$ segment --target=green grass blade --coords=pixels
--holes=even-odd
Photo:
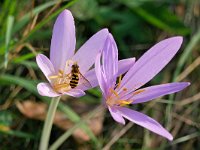
[[[66,114],[67,114],[71,121],[75,123],[78,123],[81,119],[78,114],[73,111],[69,106],[65,105],[64,106],[61,102],[59,105],[59,109]],[[85,124],[81,124],[80,128],[82,128],[89,137],[93,140],[96,145],[100,145],[100,144],[96,137],[89,127]]]
[[[25,67],[35,69],[35,70],[39,68],[38,67],[36,63],[34,62],[36,61],[30,61],[22,60],[24,61],[14,62],[12,63],[15,64],[19,64],[25,66]]]
[[[98,90],[93,88],[93,89],[88,90],[89,93],[99,98],[102,96],[101,92]]]
[[[31,33],[30,31],[24,38],[20,39],[22,40],[18,43],[26,41],[28,38],[31,38],[29,37],[41,28],[46,24],[52,19],[54,18],[65,9],[73,5],[77,0],[74,0],[72,1],[67,4],[63,6],[48,17],[44,20],[43,20],[39,23],[38,23],[32,31],[31,29]]]
[[[36,87],[37,84],[33,81],[26,79],[21,78],[16,76],[5,74],[4,75],[0,75],[0,84],[3,85],[14,85],[12,84],[18,85],[26,89],[32,93],[36,94],[37,95],[38,95]]]
[[[190,134],[179,138],[174,140],[171,144],[174,145],[179,144],[177,143],[182,143],[192,139],[192,138],[196,138],[200,136],[200,133],[199,132],[195,132],[195,133]]]
[[[71,128],[67,131],[61,136],[50,146],[49,150],[55,150],[66,140],[70,137],[77,128],[84,127],[82,126],[86,124],[84,123],[96,114],[99,113],[102,109],[101,105],[100,107],[97,108],[88,114],[84,119],[85,120],[80,120]],[[96,144],[96,148],[101,148],[99,147],[101,146],[99,142],[97,146]]]
[[[5,58],[4,56],[5,61],[4,59],[4,64],[5,68],[7,68],[8,60],[9,45],[12,33],[12,29],[14,21],[14,17],[13,16],[9,16],[7,22],[6,38],[5,43]]]
[[[20,19],[16,24],[13,30],[13,33],[15,33],[21,29],[28,23],[31,18],[31,14],[33,16],[40,13],[44,11],[48,8],[54,5],[60,1],[50,1],[45,3],[41,5],[40,5],[32,10],[32,11],[29,12]]]
[[[141,7],[136,7],[132,2],[128,1],[120,1],[124,4],[137,14],[146,21],[151,24],[159,28],[168,32],[169,32],[182,35],[187,35],[190,33],[190,29],[186,27],[185,26],[179,19],[178,17],[171,12],[163,5],[156,6],[155,3],[144,3],[146,4],[139,6]]]
[[[18,57],[14,58],[12,62],[15,63],[19,63],[23,62],[27,60],[35,57],[35,54],[33,53],[27,53],[29,54],[22,55]]]
[[[34,135],[32,134],[19,131],[14,130],[11,130],[7,131],[2,131],[4,132],[0,131],[0,134],[8,134],[9,135],[18,137],[28,139],[26,138],[33,139],[34,139]]]
[[[4,20],[7,20],[9,16],[15,16],[17,7],[16,6],[17,1],[15,0],[16,1],[9,0],[5,0],[7,1],[2,2],[0,6],[0,13],[1,11],[0,16],[0,34],[5,34],[6,30],[7,22]],[[0,39],[0,43],[5,37],[5,36],[1,36]]]
[[[194,48],[200,41],[200,28],[198,31],[192,38],[185,49],[181,56],[179,60],[176,68],[174,73],[172,81],[175,82],[176,80],[176,78],[180,73],[187,60],[191,55],[190,54]],[[175,96],[175,94],[171,95],[170,94],[169,101],[170,102],[167,106],[166,111],[167,116],[166,114],[167,119],[166,117],[167,122],[166,122],[168,127],[170,126],[171,122],[171,116],[172,118],[171,112],[173,100]]]
[[[6,84],[10,85],[11,84],[15,84],[20,86],[24,88],[37,96],[42,100],[48,103],[49,103],[50,99],[46,97],[43,97],[39,95],[36,88],[37,82],[26,79],[25,79],[18,77],[10,75],[0,75],[0,84]],[[70,120],[75,123],[80,121],[81,119],[79,115],[75,112],[68,106],[66,105],[62,102],[60,102],[58,106],[58,109],[65,113]],[[96,137],[91,130],[86,124],[83,124],[81,127],[85,132],[94,142],[97,146],[99,144],[97,139]]]
[[[192,51],[193,49],[194,51],[194,47],[200,42],[200,28],[198,31],[192,38],[185,49],[180,58],[178,62],[177,67],[173,76],[173,81],[177,80],[176,79],[176,78],[181,71],[181,70],[185,64]]]

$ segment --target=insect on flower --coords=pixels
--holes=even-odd
[[[96,73],[100,88],[102,91],[103,99],[103,103],[109,110],[114,120],[122,124],[126,124],[124,118],[125,118],[145,128],[170,140],[173,139],[172,135],[158,123],[158,122],[142,113],[132,110],[126,107],[131,104],[143,103],[162,96],[180,91],[189,85],[190,83],[187,82],[171,83],[164,84],[152,86],[146,88],[138,89],[152,79],[155,75],[159,73],[164,67],[173,57],[179,49],[181,45],[182,41],[182,37],[173,37],[162,41],[155,45],[149,50],[138,60],[135,63],[130,69],[124,76],[123,79],[119,76],[119,83],[116,84],[118,68],[117,61],[118,63],[118,52],[116,44],[111,34],[109,34],[108,38],[105,43],[103,51],[97,55],[95,66]],[[102,66],[101,63],[101,55],[102,57]]]
[[[36,60],[39,67],[42,71],[46,77],[49,83],[38,83],[37,87],[39,94],[43,96],[54,97],[60,96],[66,94],[75,97],[79,97],[84,95],[85,93],[84,91],[89,89],[98,85],[98,82],[95,73],[94,69],[91,69],[95,61],[96,56],[98,52],[102,50],[105,42],[109,33],[107,29],[103,29],[98,32],[91,37],[86,43],[82,45],[76,53],[75,52],[76,39],[75,32],[74,18],[69,10],[64,10],[57,18],[53,28],[53,32],[51,41],[50,52],[50,59],[45,56],[46,55],[41,54],[37,55]],[[132,59],[120,60],[119,65],[120,67],[119,72],[120,74],[126,72],[135,61]]]
[[[88,80],[80,73],[78,64],[76,63],[75,62],[72,66],[71,74],[70,87],[73,88],[77,87],[80,77],[83,79],[81,80],[83,80],[88,84],[83,84],[86,85],[91,88],[92,87]]]
[[[59,74],[55,76],[50,76],[50,78],[55,80],[56,79],[56,81],[54,81],[54,85],[55,84],[53,87],[58,93],[63,90],[67,91],[71,89],[73,89],[77,87],[80,80],[81,80],[83,85],[88,88],[92,88],[92,86],[88,80],[82,75],[79,69],[79,67],[77,63],[78,62],[74,62],[71,66],[71,70],[70,73],[66,74],[64,74],[64,72],[60,70],[59,69]]]

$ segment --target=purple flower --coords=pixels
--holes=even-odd
[[[66,94],[71,96],[78,97],[82,96],[86,93],[84,91],[90,88],[94,87],[98,85],[98,83],[94,69],[90,69],[94,63],[97,53],[102,50],[108,35],[108,29],[103,29],[98,32],[94,35],[74,54],[75,52],[76,39],[75,34],[75,28],[73,16],[69,10],[64,10],[58,17],[54,25],[52,39],[51,38],[50,57],[50,61],[44,54],[39,54],[36,58],[37,64],[44,74],[49,82],[50,83],[39,83],[37,87],[39,94],[43,96],[54,97],[60,96]],[[78,84],[73,88],[69,85],[72,78],[71,74],[72,68],[74,64],[78,65],[78,69],[81,74],[82,78],[79,76]],[[135,60],[131,59],[127,59],[119,62],[119,64],[121,71],[118,73],[123,73],[127,71],[131,67]],[[88,81],[87,86],[85,81]]]
[[[103,102],[109,110],[114,120],[122,124],[126,124],[124,118],[125,118],[145,128],[170,140],[173,140],[173,136],[156,121],[142,113],[135,111],[123,106],[126,106],[130,104],[134,104],[146,102],[158,97],[177,92],[187,87],[190,83],[186,82],[174,83],[170,83],[152,86],[146,88],[138,89],[149,81],[164,68],[177,52],[181,45],[182,41],[182,37],[173,37],[162,41],[155,45],[149,50],[137,61],[135,63],[125,75],[122,80],[119,77],[119,82],[120,83],[116,84],[118,68],[118,52],[116,44],[111,34],[110,33],[105,45],[103,51],[97,55],[97,58],[95,64],[95,69],[98,81],[103,94]],[[102,57],[102,67],[100,63],[101,55]]]

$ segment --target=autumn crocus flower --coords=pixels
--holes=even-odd
[[[36,58],[37,64],[44,74],[49,82],[50,83],[39,83],[37,87],[39,94],[43,96],[54,97],[60,96],[65,94],[76,97],[82,96],[86,93],[83,91],[98,85],[94,69],[90,70],[95,61],[96,56],[99,51],[101,51],[107,38],[108,34],[108,29],[103,29],[95,34],[75,53],[76,38],[75,35],[75,28],[73,16],[69,10],[64,10],[58,17],[54,25],[52,39],[51,38],[50,57],[50,61],[44,54],[39,54]],[[71,77],[69,75],[72,69],[72,64],[77,64],[80,72],[84,77],[89,82],[90,86],[85,86],[83,78],[79,78],[78,86],[75,88],[71,88],[69,84],[70,84]],[[131,59],[127,59],[120,62],[121,69],[121,73],[127,71],[130,67],[134,61]]]
[[[100,87],[102,91],[103,97],[103,102],[109,110],[114,120],[122,124],[126,124],[124,118],[125,118],[141,126],[170,140],[173,139],[172,135],[158,123],[158,122],[142,113],[132,110],[126,107],[127,105],[141,103],[149,101],[158,97],[177,92],[183,89],[189,85],[189,82],[171,83],[157,85],[139,89],[142,86],[152,79],[155,75],[159,73],[162,69],[173,57],[179,49],[181,45],[182,41],[182,37],[173,37],[162,41],[155,45],[149,50],[137,61],[135,63],[125,75],[121,81],[121,77],[118,84],[116,84],[118,68],[118,51],[114,40],[111,34],[110,34],[104,47],[102,54],[97,55],[97,59],[95,63],[95,67],[96,73]],[[102,67],[100,62],[101,56],[102,55]]]

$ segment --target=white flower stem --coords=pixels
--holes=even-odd
[[[50,136],[51,131],[52,127],[55,114],[60,98],[61,97],[55,97],[54,99],[53,97],[50,103],[50,106],[49,106],[47,114],[44,125],[41,138],[40,143],[40,145],[39,150],[47,150],[48,148],[48,147]]]

